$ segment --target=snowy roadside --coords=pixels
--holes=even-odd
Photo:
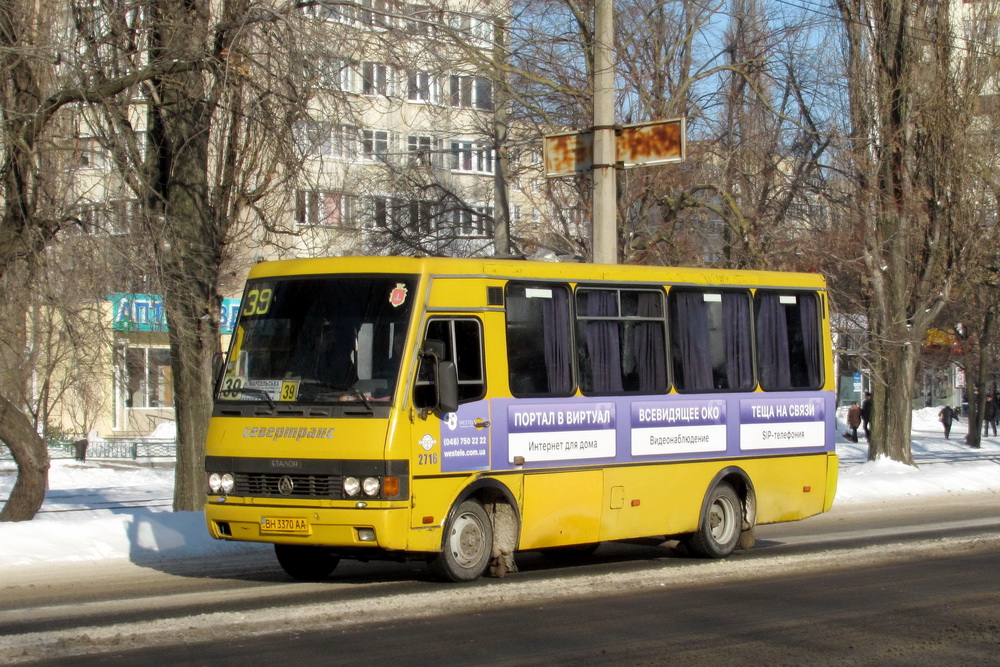
[[[173,469],[161,461],[116,462],[56,460],[50,471],[50,487],[41,513],[31,522],[0,524],[0,568],[124,558],[139,564],[160,559],[182,559],[201,556],[228,556],[265,549],[270,551],[270,545],[223,542],[209,538],[201,512],[171,512]],[[955,424],[951,440],[945,440],[934,407],[913,412],[912,452],[918,468],[886,460],[867,462],[867,443],[852,443],[839,436],[837,450],[842,462],[835,505],[873,502],[916,496],[936,496],[975,493],[997,494],[1000,514],[1000,437],[985,437],[981,450],[973,450],[962,444],[967,431],[963,421]],[[13,463],[0,461],[0,498],[6,498],[14,481]],[[845,431],[841,423],[838,433]]]

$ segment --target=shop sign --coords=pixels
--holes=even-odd
[[[167,332],[168,328],[162,297],[158,295],[118,293],[109,295],[113,306],[113,329],[118,331]],[[239,311],[239,299],[223,299],[219,318],[221,334],[231,334]]]

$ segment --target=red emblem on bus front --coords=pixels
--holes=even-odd
[[[389,298],[390,304],[394,307],[399,307],[406,301],[408,290],[404,283],[397,283],[395,288],[391,290]]]

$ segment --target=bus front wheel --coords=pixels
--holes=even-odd
[[[329,550],[321,547],[298,545],[275,544],[275,552],[279,563],[284,571],[294,579],[302,581],[320,581],[326,579],[339,564],[340,558]]]
[[[734,551],[739,541],[742,527],[742,503],[734,488],[728,482],[721,482],[709,493],[698,531],[690,535],[685,541],[687,548],[693,555],[704,558],[725,558]]]
[[[493,532],[491,523],[487,514],[481,503],[472,498],[461,503],[451,520],[448,522],[441,552],[432,556],[429,562],[432,573],[441,580],[455,582],[473,581],[483,574],[491,558],[493,546]]]

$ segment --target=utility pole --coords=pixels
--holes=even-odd
[[[618,260],[617,235],[616,158],[616,143],[614,109],[615,98],[614,83],[613,17],[613,0],[596,0],[595,11],[594,72],[593,179],[592,203],[593,207],[592,226],[592,258],[595,263],[616,264]]]
[[[510,238],[510,215],[507,184],[507,176],[509,170],[508,126],[510,97],[507,86],[506,22],[498,16],[494,33],[493,62],[498,71],[494,92],[495,169],[494,182],[494,255],[504,257],[511,255]]]
[[[613,33],[613,0],[595,0],[594,60],[593,73],[593,128],[547,135],[543,144],[546,177],[570,176],[588,171],[592,171],[592,259],[593,263],[618,264],[617,208],[617,170],[685,161],[685,119],[655,120],[622,126],[615,125],[615,87]]]

